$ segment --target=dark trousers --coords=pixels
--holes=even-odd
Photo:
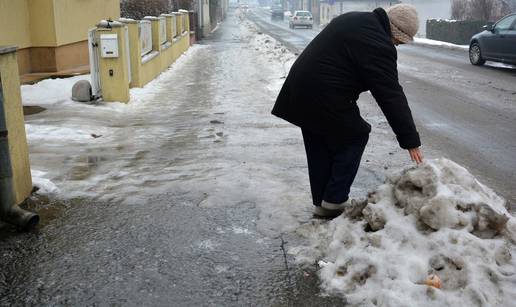
[[[347,201],[349,197],[350,188],[354,180],[359,167],[362,155],[368,140],[368,134],[351,139],[346,139],[335,136],[327,136],[314,133],[302,128],[302,132],[307,156],[310,183],[313,202],[314,206],[320,206],[323,200],[327,202],[338,204]]]

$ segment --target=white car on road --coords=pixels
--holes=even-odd
[[[290,28],[294,28],[300,26],[311,28],[313,27],[313,17],[310,11],[295,11],[293,15],[290,17],[289,26]]]

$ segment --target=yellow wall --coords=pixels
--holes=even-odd
[[[56,47],[56,38],[54,17],[53,0],[28,0],[30,20],[29,21],[31,33],[31,46],[36,47]]]
[[[100,20],[105,19],[117,20],[120,16],[120,0],[54,0],[54,6],[56,28],[57,45],[64,45],[80,41],[86,40],[87,36],[88,30],[94,27]]]
[[[23,202],[30,194],[32,190],[32,183],[28,151],[22,106],[21,102],[20,83],[16,52],[0,55],[0,76],[2,85],[4,100],[4,104],[8,133],[10,153],[12,164],[15,199],[16,204]]]
[[[131,80],[130,87],[143,87],[141,80],[142,79],[140,65],[141,67],[141,47],[139,38],[139,34],[138,21],[132,20],[127,20],[124,22],[128,28],[129,34],[130,64],[131,62]]]
[[[0,0],[0,46],[15,45],[21,48],[25,48],[31,46],[31,37],[29,23],[29,19],[28,0]]]
[[[120,0],[0,0],[0,45],[15,45],[20,48],[33,47],[55,47],[83,41],[87,39],[88,30],[92,28],[102,19],[112,18],[114,21],[120,17]]]

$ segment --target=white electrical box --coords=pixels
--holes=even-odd
[[[101,57],[104,58],[118,58],[119,56],[118,38],[117,34],[102,34],[100,35]]]

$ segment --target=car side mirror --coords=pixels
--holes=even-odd
[[[483,29],[487,31],[493,32],[494,28],[493,25],[495,24],[491,23],[487,23],[489,24],[483,26]]]

